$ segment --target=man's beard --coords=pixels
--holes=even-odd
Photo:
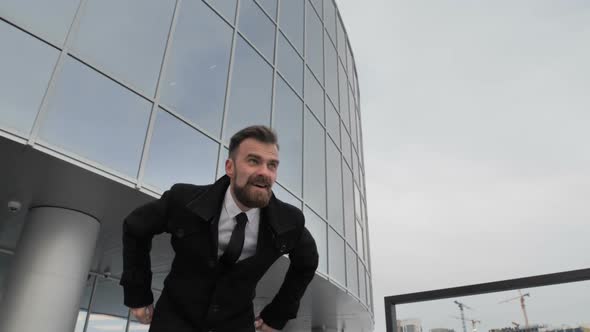
[[[253,177],[249,178],[246,184],[242,186],[237,185],[238,180],[237,175],[233,184],[233,190],[236,198],[240,203],[249,208],[262,208],[268,205],[271,197],[271,181],[262,177],[257,178]],[[267,187],[265,191],[256,190],[252,191],[252,187],[256,187],[256,184],[266,185]]]

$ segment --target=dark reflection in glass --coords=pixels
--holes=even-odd
[[[304,12],[304,0],[284,0],[286,1],[281,1],[279,25],[282,31],[301,54],[303,54]]]
[[[315,74],[319,79],[320,83],[323,83],[323,42],[323,35],[324,37],[322,23],[311,6],[307,6],[306,13],[306,48],[305,55],[306,61]]]
[[[80,25],[72,44],[72,49],[76,55],[97,65],[121,79],[144,91],[151,96],[154,94],[174,9],[175,0],[131,0],[122,2],[117,0],[88,0],[85,5],[85,9],[80,20]]]
[[[161,86],[161,98],[162,104],[169,106],[216,137],[220,135],[231,46],[233,30],[223,20],[201,1],[186,1],[182,2],[171,49],[168,58],[168,63],[164,82]]]
[[[322,17],[323,13],[323,1],[325,0],[309,0],[312,2],[310,2],[313,6],[317,12],[320,17]]]
[[[332,141],[328,138],[327,143],[327,171],[328,205],[328,222],[335,229],[342,234],[344,234],[344,224],[342,200],[342,170],[341,157],[340,153]]]
[[[362,303],[367,303],[366,294],[366,277],[365,273],[364,268],[360,260],[358,261],[359,283],[359,298],[361,299]]]
[[[210,183],[214,180],[217,161],[218,144],[166,112],[160,109],[157,114],[153,135],[151,140],[149,153],[144,175],[144,182],[163,190],[169,189],[173,184],[178,182],[187,183],[203,184]]]
[[[325,222],[311,210],[305,207],[304,212],[306,221],[305,225],[312,235],[316,243],[317,249],[318,249],[319,259],[318,271],[327,274],[327,227]]]
[[[357,257],[354,251],[347,245],[346,248],[346,267],[347,283],[347,287],[353,294],[358,296],[359,289],[358,284]]]
[[[276,21],[277,7],[278,0],[256,0],[260,5],[272,19]],[[282,5],[287,1],[283,1],[281,5]]]
[[[341,60],[345,65],[346,62],[346,46],[345,48],[346,41],[346,37],[341,19],[338,16],[337,21],[337,34],[338,32],[337,42],[338,54]]]
[[[273,72],[271,67],[239,36],[236,45],[228,111],[224,133],[225,140],[228,141],[233,134],[248,125],[259,124],[270,125],[270,119],[271,96],[272,86],[272,78]]]
[[[334,43],[336,42],[336,10],[334,5],[333,0],[324,0],[324,25],[328,32],[331,38]]]
[[[325,181],[326,177],[325,162],[325,140],[324,131],[322,127],[308,109],[305,114],[304,157],[304,199],[320,216],[325,217],[326,213],[326,192]]]
[[[336,233],[333,229],[329,227],[328,230],[328,269],[330,277],[334,279],[339,282],[342,286],[346,286],[346,279],[345,256],[344,241],[341,236]]]
[[[0,20],[0,39],[5,46],[2,51],[2,61],[0,61],[0,107],[2,115],[0,119],[0,125],[24,136],[28,136],[33,124],[59,54],[57,50],[5,23]]]
[[[356,242],[355,229],[356,231],[354,212],[353,190],[352,175],[348,167],[343,167],[343,185],[344,207],[345,233],[345,237],[348,243],[356,247]]]
[[[74,59],[69,57],[65,61],[63,69],[57,80],[54,91],[49,100],[45,116],[41,125],[39,135],[41,139],[104,165],[132,177],[136,176],[141,156],[151,108],[150,103]]]
[[[340,147],[340,120],[337,111],[329,100],[326,100],[326,127],[327,131],[338,147]]]
[[[279,33],[278,48],[278,57],[277,61],[278,65],[278,69],[280,72],[296,91],[301,95],[303,91],[303,60],[296,52],[281,33]]]
[[[278,199],[282,201],[292,205],[300,209],[302,208],[302,204],[301,200],[296,197],[288,191],[282,187],[280,183],[275,183],[272,188],[273,192]]]
[[[238,24],[239,31],[243,33],[248,40],[272,63],[274,56],[275,34],[275,25],[264,13],[260,7],[252,0],[242,0],[240,4]]]
[[[306,65],[305,74],[305,92],[304,92],[306,104],[308,105],[310,109],[321,121],[323,124],[325,115],[324,112],[324,91],[323,89],[310,70]]]
[[[342,151],[344,158],[350,167],[351,163],[352,165],[352,160],[351,147],[350,138],[341,121],[341,131],[342,147]]]
[[[204,0],[207,2],[217,10],[230,22],[233,24],[235,22],[236,6],[237,0]]]
[[[29,0],[25,1],[19,0],[2,0],[0,3],[0,17],[4,18],[45,39],[59,46],[63,45],[66,36],[75,15],[80,0],[55,0],[51,1],[41,0]]]
[[[303,103],[281,78],[277,76],[276,88],[274,126],[278,134],[280,147],[280,157],[281,161],[278,174],[278,180],[297,195],[301,196],[302,174],[303,139],[302,135],[303,127]]]
[[[11,267],[13,255],[6,254],[4,253],[0,253],[0,297],[1,299],[1,295],[4,291],[4,287],[5,281],[8,275],[9,269]]]
[[[338,106],[338,76],[337,55],[334,46],[326,36],[324,44],[325,48],[325,85],[327,94],[333,102],[335,106]]]

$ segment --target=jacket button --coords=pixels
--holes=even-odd
[[[283,253],[286,251],[286,245],[284,244],[282,244],[280,248],[280,252]]]
[[[185,234],[184,229],[181,228],[177,230],[176,233],[175,233],[178,238],[182,238]]]

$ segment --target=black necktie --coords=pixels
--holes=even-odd
[[[243,248],[245,236],[245,227],[248,220],[247,215],[243,212],[235,216],[237,223],[232,233],[230,240],[226,249],[220,259],[221,262],[226,265],[229,266],[233,264],[237,261],[241,254]]]

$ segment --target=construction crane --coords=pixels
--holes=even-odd
[[[462,323],[463,331],[463,332],[467,332],[465,323],[464,308],[469,309],[473,310],[473,309],[466,305],[462,303],[455,300],[454,303],[457,304],[460,310]]]
[[[479,320],[471,318],[465,317],[463,318],[470,321],[471,321],[472,325],[473,332],[475,332],[477,331],[476,324],[480,324],[483,323]],[[456,316],[449,316],[451,317],[460,320],[464,320],[460,317]]]
[[[529,326],[528,316],[527,315],[525,303],[525,297],[528,296],[530,297],[530,293],[522,294],[521,290],[518,290],[519,294],[519,296],[501,301],[500,304],[502,303],[506,303],[515,300],[520,299],[521,308],[522,310],[525,322],[525,328],[526,330]]]

